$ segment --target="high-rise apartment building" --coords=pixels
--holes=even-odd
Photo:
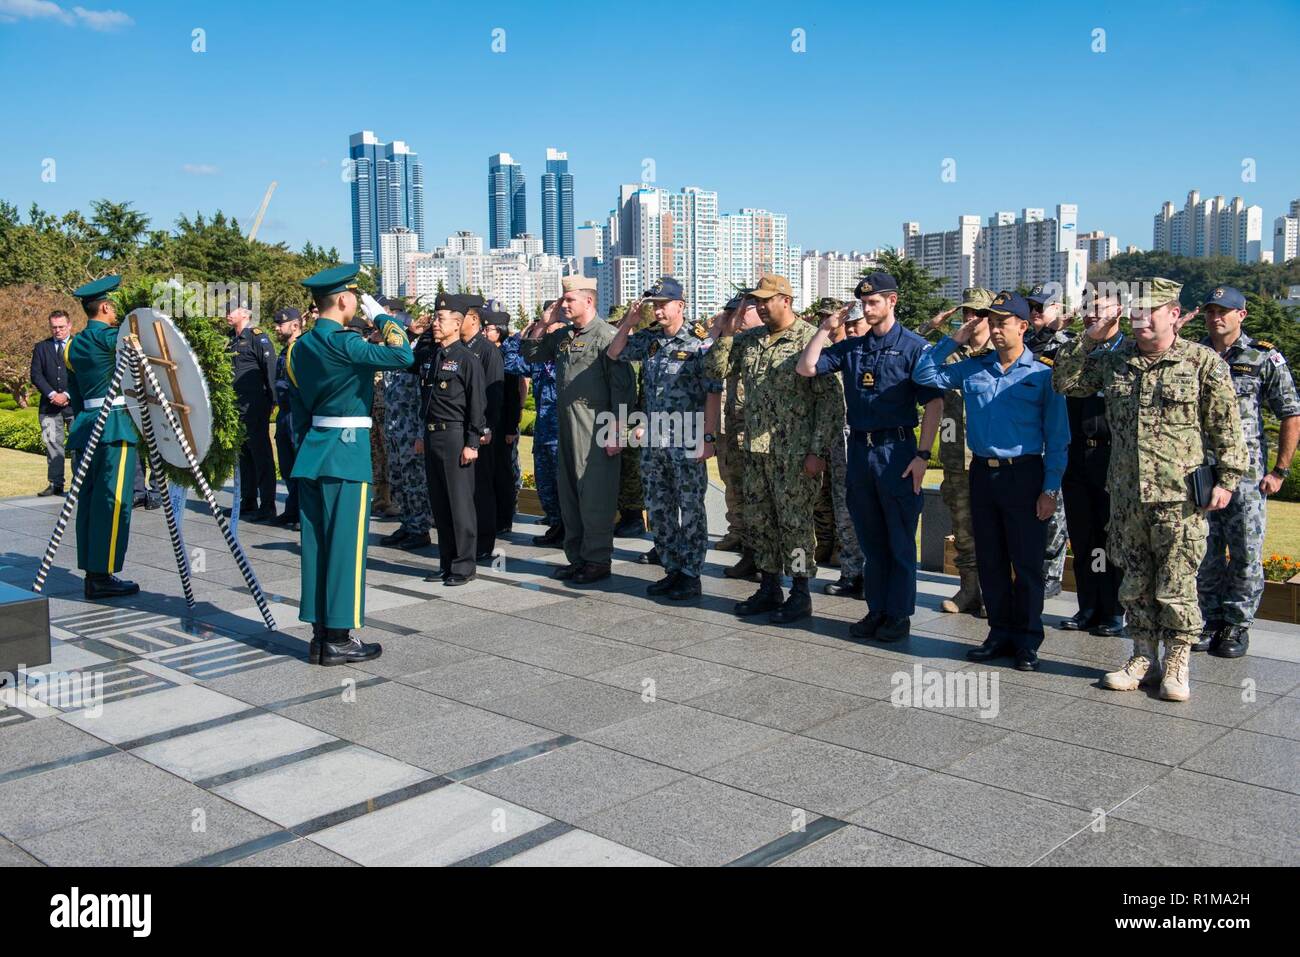
[[[568,154],[548,147],[546,157],[546,170],[541,179],[542,219],[542,234],[543,246],[547,254],[569,257],[575,256],[573,176],[568,172]]]
[[[403,227],[416,235],[418,248],[425,247],[425,216],[423,167],[416,154],[401,140],[383,144],[372,131],[364,130],[349,137],[349,167],[352,221],[353,262],[366,265],[378,265],[382,268],[380,235]],[[393,268],[400,270],[400,261]]]
[[[500,153],[489,156],[488,198],[489,226],[488,238],[491,249],[508,248],[510,240],[527,233],[526,201],[526,190],[522,166],[516,163],[508,153]]]
[[[977,236],[975,284],[996,291],[1011,290],[1040,283],[1058,284],[1066,304],[1081,304],[1087,279],[1088,251],[1078,248],[1077,222],[1078,210],[1075,204],[1058,204],[1055,217],[1046,219],[1043,209],[1024,208],[1019,217],[1009,212],[1000,212],[990,217]]]
[[[1118,238],[1106,235],[1104,231],[1093,231],[1085,234],[1080,234],[1077,238],[1078,248],[1086,252],[1089,265],[1096,265],[1118,254],[1119,250]]]
[[[943,279],[940,294],[954,303],[960,301],[963,290],[975,285],[976,267],[976,241],[981,229],[979,216],[959,215],[957,229],[942,232],[922,233],[918,222],[903,223],[903,255],[918,262],[934,277]]]
[[[1258,205],[1247,206],[1241,196],[1227,202],[1222,195],[1202,200],[1198,191],[1191,190],[1182,210],[1176,210],[1171,202],[1165,202],[1153,220],[1153,250],[1197,258],[1226,256],[1240,263],[1259,262],[1263,256],[1263,211]]]
[[[1288,215],[1276,218],[1274,224],[1273,249],[1273,263],[1284,264],[1300,256],[1300,198],[1291,202]]]

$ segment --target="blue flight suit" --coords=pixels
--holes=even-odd
[[[1045,586],[1043,558],[1048,524],[1036,517],[1037,498],[1044,492],[1059,492],[1067,462],[1070,433],[1065,397],[1053,390],[1051,367],[1037,360],[1027,346],[1005,372],[995,351],[947,365],[943,363],[959,346],[951,337],[945,337],[926,353],[913,374],[916,382],[948,389],[961,387],[965,403],[968,446],[973,454],[970,479],[977,568],[990,627],[988,642],[1022,652],[1036,652],[1043,640],[1042,611]]]
[[[916,455],[917,406],[943,397],[940,389],[916,383],[911,375],[928,343],[896,321],[887,333],[847,338],[824,349],[815,367],[818,376],[837,371],[842,375],[850,431],[846,491],[846,502],[863,555],[864,596],[870,613],[905,619],[914,612],[916,589],[916,534],[923,498],[914,488],[911,477],[903,474]]]

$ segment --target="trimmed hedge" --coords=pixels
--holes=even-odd
[[[20,451],[43,455],[45,451],[35,407],[26,410],[10,411],[0,411],[0,447],[14,449]]]

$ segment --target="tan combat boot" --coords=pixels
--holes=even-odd
[[[1143,637],[1135,637],[1133,652],[1130,658],[1123,668],[1117,671],[1105,674],[1101,680],[1102,687],[1112,690],[1123,691],[1135,691],[1142,685],[1150,685],[1159,680],[1161,669],[1158,657],[1158,639]]]
[[[982,597],[977,572],[972,569],[961,569],[960,574],[960,587],[958,592],[950,598],[944,600],[941,604],[942,611],[950,613],[958,613],[969,612],[980,618],[982,610]]]
[[[1191,646],[1188,642],[1177,640],[1165,640],[1166,647],[1163,665],[1164,677],[1160,686],[1160,698],[1171,701],[1187,701],[1190,697],[1189,674],[1190,652]]]

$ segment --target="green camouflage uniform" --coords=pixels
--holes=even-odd
[[[822,477],[806,475],[803,462],[809,453],[824,456],[843,428],[843,410],[835,388],[836,376],[804,378],[796,373],[798,358],[817,330],[811,324],[796,319],[786,330],[771,336],[764,326],[719,339],[708,353],[706,375],[723,381],[738,373],[745,393],[742,447],[746,455],[743,477],[745,523],[761,572],[812,577],[816,574],[813,512]]]
[[[1057,352],[1053,380],[1058,392],[1080,398],[1103,392],[1112,440],[1107,489],[1111,498],[1110,557],[1125,570],[1119,596],[1127,614],[1129,633],[1137,641],[1194,644],[1202,625],[1196,590],[1196,573],[1206,553],[1207,519],[1191,499],[1187,476],[1213,455],[1217,485],[1232,492],[1249,466],[1237,403],[1227,365],[1213,351],[1181,338],[1154,361],[1138,352],[1136,339],[1127,339],[1112,350],[1098,349],[1099,343],[1083,335]]]
[[[724,383],[724,394],[722,404],[722,433],[715,447],[720,475],[725,487],[726,519],[729,533],[738,534],[745,549],[750,547],[746,532],[743,503],[744,450],[743,445],[744,419],[744,388],[738,368]]]
[[[945,391],[942,423],[940,430],[939,460],[943,470],[943,477],[940,492],[950,514],[956,554],[955,563],[959,570],[976,571],[976,563],[968,469],[972,456],[965,439],[965,411],[963,395],[960,389]],[[968,358],[986,354],[992,347],[988,343],[976,352],[968,343],[961,346],[945,361],[950,364]]]

